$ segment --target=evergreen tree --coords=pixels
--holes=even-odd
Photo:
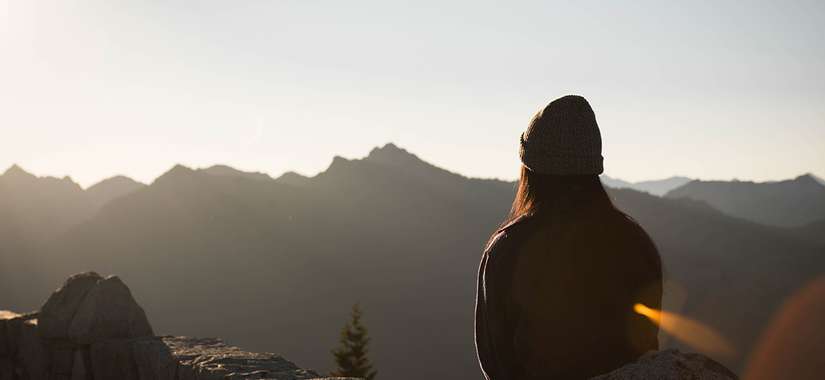
[[[332,351],[337,367],[338,368],[329,375],[339,377],[355,377],[362,378],[366,380],[373,380],[377,374],[367,356],[368,351],[367,346],[370,339],[367,335],[367,330],[361,321],[362,313],[359,304],[356,303],[352,308],[351,321],[341,330],[340,344],[339,348]]]

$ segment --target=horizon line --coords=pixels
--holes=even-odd
[[[492,177],[469,176],[438,165],[415,154],[393,142],[388,142],[383,145],[374,147],[364,156],[353,158],[344,157],[336,154],[330,158],[330,164],[324,169],[310,175],[293,170],[287,170],[276,176],[266,171],[242,169],[226,163],[215,163],[204,166],[188,165],[181,162],[172,163],[169,167],[151,180],[147,182],[142,181],[122,172],[117,172],[92,182],[85,186],[74,180],[70,174],[58,175],[44,174],[46,175],[36,174],[13,162],[0,174],[1,177],[16,168],[37,178],[51,178],[61,180],[68,180],[76,184],[84,191],[104,181],[119,177],[123,177],[144,185],[150,185],[156,180],[179,166],[192,170],[205,170],[213,167],[222,166],[244,173],[253,173],[264,174],[274,180],[290,173],[297,174],[308,178],[312,178],[327,171],[337,157],[349,160],[363,160],[369,157],[374,151],[393,147],[410,155],[421,161],[466,178],[486,180],[496,180],[506,182],[518,182],[518,175],[511,179]],[[693,177],[679,174],[673,174],[667,177],[638,180],[632,181],[623,179],[623,177],[602,172],[598,177],[607,177],[611,179],[623,181],[632,184],[638,184],[643,182],[658,181],[679,177],[708,182],[740,182],[763,183],[772,183],[791,180],[807,175],[814,177],[822,183],[824,179],[812,171],[807,172],[783,178],[775,178],[767,180],[756,181],[752,179],[747,179],[732,177],[726,179]]]

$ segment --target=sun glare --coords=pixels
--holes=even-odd
[[[633,306],[635,312],[648,318],[659,326],[662,330],[684,343],[696,349],[707,353],[725,356],[729,356],[733,354],[734,350],[731,344],[717,332],[711,328],[699,322],[677,314],[665,311],[654,309],[640,303],[638,303]]]

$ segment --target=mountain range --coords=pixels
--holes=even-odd
[[[326,170],[311,178],[290,172],[274,179],[265,174],[242,172],[223,165],[200,170],[177,165],[146,186],[120,177],[85,190],[67,179],[37,178],[14,166],[0,178],[0,309],[35,310],[40,296],[69,274],[89,270],[117,274],[126,281],[150,317],[157,332],[220,337],[253,350],[278,352],[304,366],[323,371],[331,368],[331,350],[354,302],[361,302],[372,340],[371,355],[382,376],[404,379],[429,378],[474,379],[479,377],[473,345],[472,326],[476,270],[484,243],[507,212],[514,193],[513,182],[464,177],[433,165],[390,143],[359,159],[334,158]],[[735,369],[741,369],[769,320],[788,297],[813,278],[825,274],[825,243],[814,232],[820,224],[791,228],[772,226],[729,214],[696,195],[670,190],[664,198],[631,189],[608,189],[615,203],[647,229],[661,251],[666,281],[665,308],[708,325],[730,341],[735,350],[732,355],[707,354]],[[696,350],[664,335],[660,338],[665,346]]]
[[[806,174],[790,180],[756,183],[748,181],[692,181],[668,192],[664,197],[673,198],[685,197],[704,201],[723,212],[730,215],[768,225],[787,227],[802,227],[808,224],[824,220],[825,212],[825,186],[812,175]]]
[[[615,178],[602,174],[601,179],[604,185],[614,188],[626,188],[648,193],[659,196],[663,196],[670,191],[684,185],[692,180],[691,178],[680,176],[675,176],[659,180],[651,180],[635,182],[630,182]]]

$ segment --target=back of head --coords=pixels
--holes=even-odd
[[[527,129],[520,137],[520,157],[523,164],[518,188],[509,220],[528,214],[566,214],[577,211],[614,211],[612,205],[598,177],[603,171],[603,164],[601,136],[595,115],[587,100],[580,96],[568,95],[553,101],[533,117]]]
[[[520,158],[523,164],[533,172],[550,175],[600,175],[603,171],[603,164],[601,134],[593,111],[589,103],[582,96],[568,95],[553,101],[534,116],[528,128],[521,136]]]

